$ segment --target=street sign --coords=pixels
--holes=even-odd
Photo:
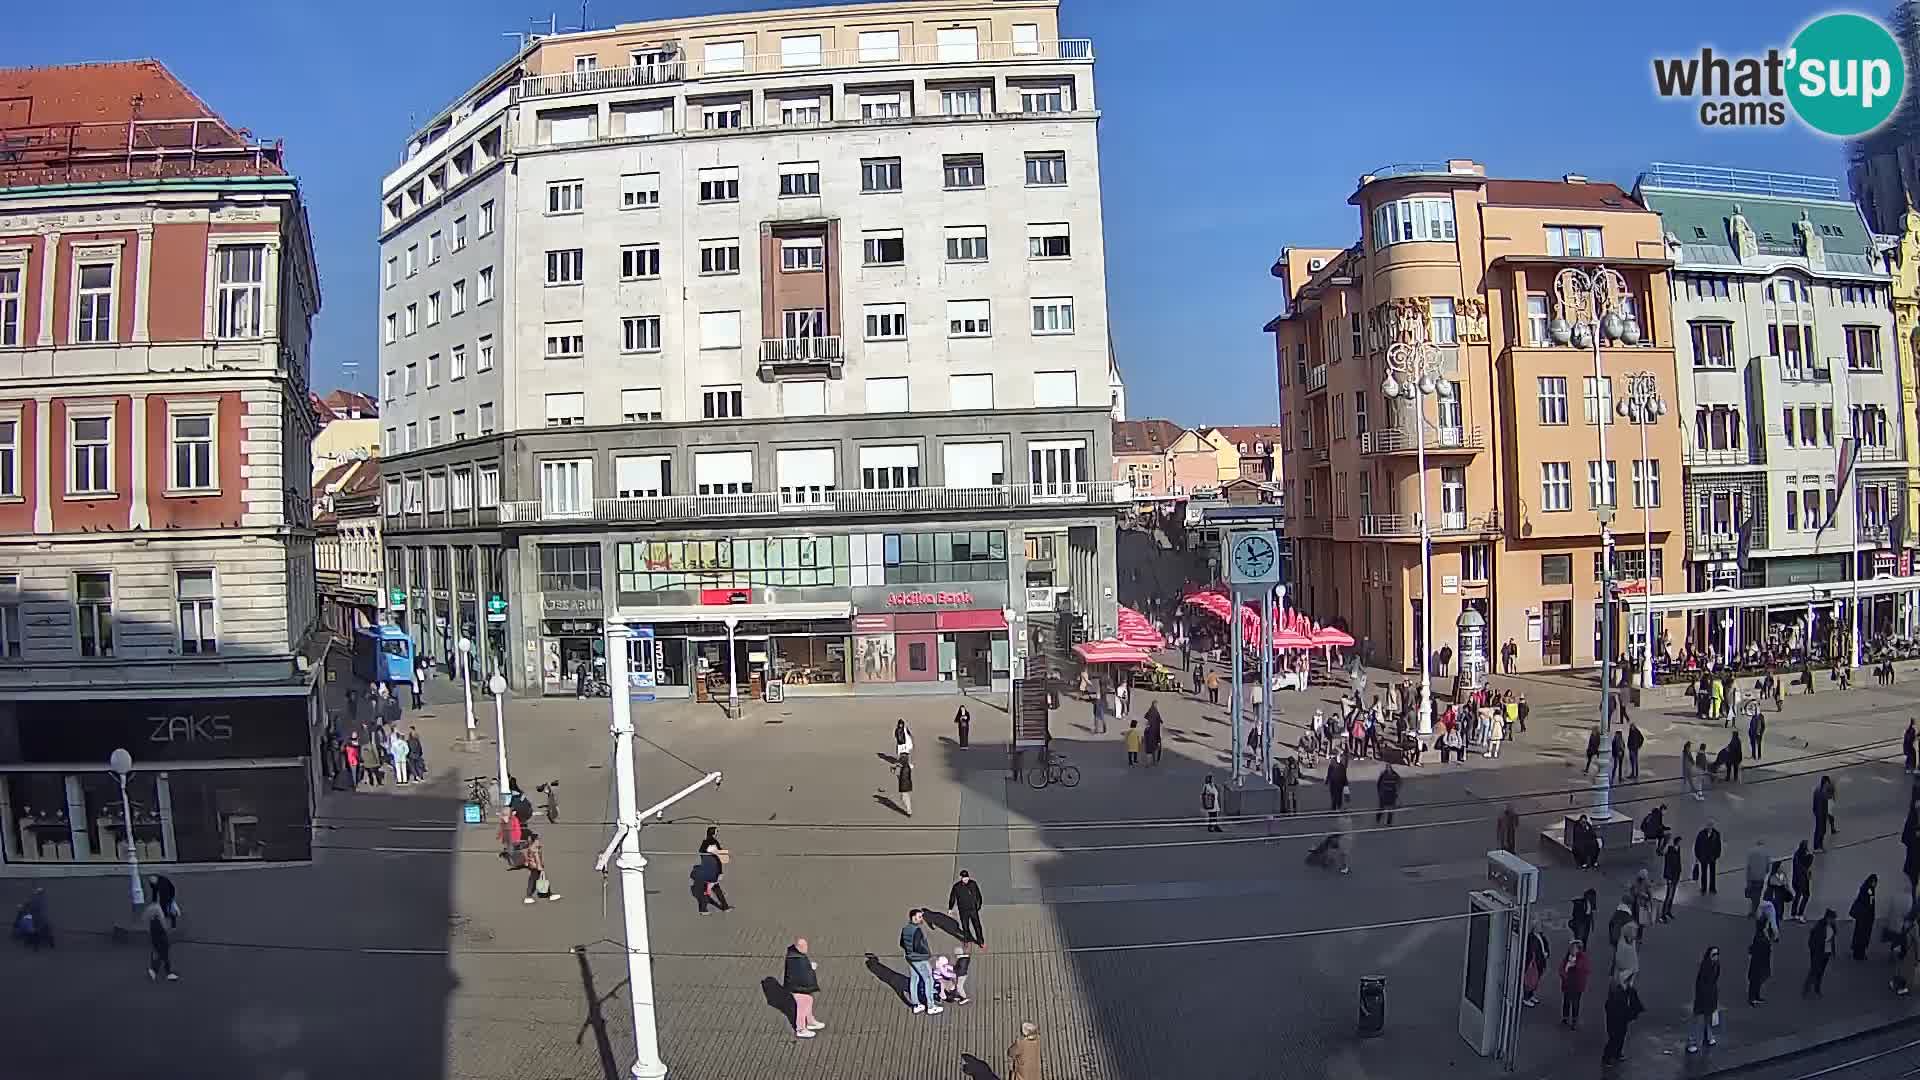
[[[1274,530],[1232,530],[1226,535],[1223,561],[1227,569],[1226,580],[1231,585],[1270,585],[1280,581],[1280,546],[1278,536]]]

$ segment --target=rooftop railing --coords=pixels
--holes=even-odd
[[[616,523],[664,523],[746,518],[770,518],[803,512],[847,515],[966,511],[993,511],[1064,505],[1110,505],[1128,502],[1132,496],[1131,486],[1113,480],[1075,483],[1024,484],[977,487],[926,487],[877,490],[830,490],[810,494],[805,502],[783,501],[779,491],[601,498],[575,504],[534,500],[504,502],[498,507],[502,524],[585,522]]]

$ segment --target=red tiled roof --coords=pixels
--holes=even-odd
[[[0,177],[0,187],[60,182],[84,182],[188,176],[285,175],[278,144],[255,149],[251,133],[226,123],[158,61],[149,59],[46,67],[0,68]]]
[[[1612,183],[1598,182],[1571,183],[1559,180],[1487,180],[1485,187],[1487,202],[1491,205],[1646,212],[1644,208],[1625,191]]]
[[[349,390],[334,390],[319,400],[339,417],[357,409],[364,418],[377,418],[379,414],[377,404],[371,396],[363,393]]]
[[[1142,453],[1160,453],[1171,447],[1186,431],[1179,425],[1164,419],[1113,421],[1113,451],[1117,454]]]
[[[1235,443],[1262,441],[1270,443],[1277,441],[1281,435],[1281,429],[1277,426],[1239,425],[1235,426],[1220,426],[1213,428]]]
[[[332,466],[313,483],[313,490],[316,497],[330,494],[361,462],[351,461]]]
[[[378,469],[373,461],[366,461],[355,463],[365,466],[355,473],[349,482],[336,494],[343,495],[357,495],[373,493],[379,488],[380,480]]]

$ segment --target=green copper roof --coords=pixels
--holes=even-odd
[[[1637,193],[1644,203],[1662,217],[1664,230],[1685,245],[1712,245],[1732,252],[1732,239],[1728,222],[1737,207],[1753,229],[1762,255],[1800,256],[1803,248],[1795,226],[1804,214],[1812,221],[1829,255],[1871,255],[1870,238],[1858,209],[1851,204],[1820,200],[1789,199],[1749,195],[1703,194],[1644,188]]]

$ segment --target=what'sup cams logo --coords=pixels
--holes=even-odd
[[[1834,137],[1848,138],[1867,134],[1889,121],[1902,99],[1907,75],[1903,53],[1893,33],[1876,19],[1853,13],[1835,13],[1819,17],[1802,28],[1786,49],[1770,48],[1763,56],[1727,57],[1704,47],[1697,56],[1656,58],[1651,62],[1658,96],[1698,100],[1699,122],[1708,127],[1776,127],[1785,125],[1790,112],[1815,131]]]

